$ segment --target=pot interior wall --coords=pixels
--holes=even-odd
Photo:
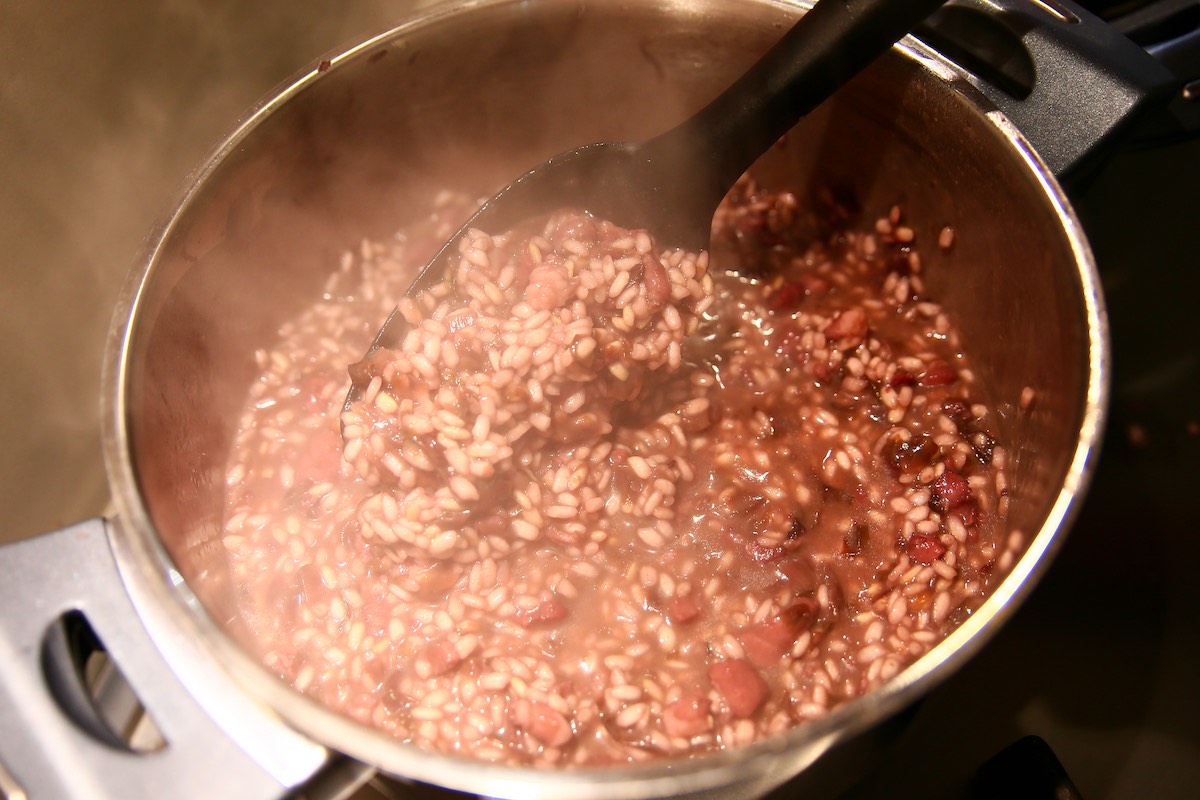
[[[402,31],[322,73],[233,144],[187,200],[156,252],[133,318],[126,393],[134,471],[159,536],[185,579],[215,617],[237,633],[236,587],[229,586],[221,539],[225,458],[255,367],[254,350],[270,345],[280,323],[314,300],[342,253],[366,238],[382,238],[427,212],[435,189],[446,187],[484,193],[556,151],[591,140],[643,137],[663,130],[708,99],[776,39],[794,12],[784,5],[756,2],[578,4],[551,1],[487,5]],[[856,198],[865,225],[898,202],[916,230],[928,287],[950,310],[1003,417],[1000,433],[1012,450],[1012,524],[1032,535],[1040,528],[1074,454],[1087,383],[1088,337],[1079,276],[1056,209],[1007,141],[970,101],[914,61],[894,53],[805,122],[761,165],[764,181],[806,194],[826,187]],[[1033,413],[1019,414],[1015,405],[1025,385],[1039,392]],[[938,232],[948,224],[957,232],[949,253],[936,247]]]

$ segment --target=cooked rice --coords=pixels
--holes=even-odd
[[[390,244],[367,243],[345,256],[313,307],[281,328],[276,346],[257,354],[262,374],[252,389],[229,462],[225,543],[263,663],[299,689],[361,722],[423,747],[499,762],[550,765],[627,763],[739,747],[810,720],[894,677],[969,615],[1024,544],[1004,523],[1008,485],[987,395],[978,387],[948,313],[923,292],[916,230],[898,208],[861,230],[826,222],[846,215],[832,206],[805,211],[792,193],[766,191],[744,178],[716,217],[713,255],[656,251],[651,237],[572,214],[558,215],[533,235],[473,232],[464,242],[453,281],[401,306],[410,327],[402,345],[352,368],[364,400],[339,417],[348,374],[408,282],[465,205],[449,195],[438,199],[433,221]]]

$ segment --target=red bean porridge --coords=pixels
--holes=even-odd
[[[993,418],[946,313],[924,294],[915,235],[898,208],[865,230],[849,226],[832,203],[807,211],[791,193],[766,191],[745,177],[716,215],[712,253],[657,252],[650,235],[564,212],[534,235],[467,236],[452,281],[400,306],[410,327],[401,346],[358,362],[379,324],[465,207],[460,198],[440,197],[433,217],[389,243],[369,243],[346,255],[315,305],[281,328],[274,348],[257,353],[262,375],[252,387],[230,459],[224,540],[264,664],[300,690],[361,722],[423,747],[497,762],[566,765],[636,762],[744,745],[815,718],[895,676],[970,614],[1024,543],[1006,528],[1005,449],[994,439]],[[348,367],[363,397],[342,414]]]

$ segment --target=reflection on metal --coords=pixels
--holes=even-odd
[[[1059,20],[1065,23],[1074,24],[1080,22],[1079,17],[1071,11],[1054,0],[1032,0],[1033,4],[1039,7]]]
[[[116,664],[105,650],[97,650],[89,654],[83,666],[85,688],[97,712],[111,730],[133,751],[139,753],[157,752],[166,746],[166,742],[143,705]]]
[[[28,800],[28,796],[2,762],[0,762],[0,800]]]

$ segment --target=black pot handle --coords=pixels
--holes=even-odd
[[[96,519],[0,548],[0,796],[40,798],[244,798],[251,800],[282,797],[324,765],[327,753],[269,716],[241,715],[240,724],[218,723],[185,686],[142,621],[124,585],[109,541],[108,522]]]
[[[1143,48],[1095,15],[1065,0],[953,0],[918,27],[914,34],[959,67],[965,77],[1016,125],[1055,174],[1067,184],[1084,178],[1148,109],[1163,107],[1185,82]]]

